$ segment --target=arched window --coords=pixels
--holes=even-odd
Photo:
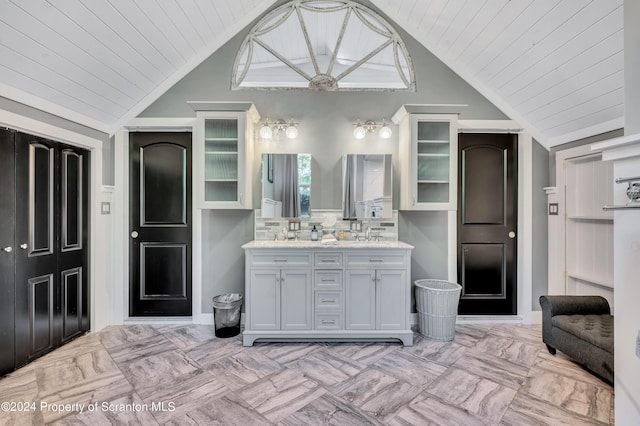
[[[243,42],[235,60],[232,85],[234,89],[248,88],[287,89],[293,88],[319,90],[415,90],[415,78],[411,60],[405,45],[396,31],[388,22],[370,9],[353,1],[313,0],[294,0],[275,9],[263,17],[250,32]]]

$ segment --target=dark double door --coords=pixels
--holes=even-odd
[[[52,350],[89,329],[88,242],[89,217],[88,213],[90,152],[79,148],[10,130],[0,130],[0,254],[0,317],[2,321],[0,325],[0,373],[6,373]]]
[[[191,133],[171,132],[139,132],[130,134],[130,206],[129,255],[130,259],[129,316],[192,316],[191,260],[192,256],[191,215],[191,144],[192,138]]]
[[[515,315],[517,311],[517,234],[517,134],[460,134],[458,150],[459,165],[458,170],[459,185],[458,194],[458,279],[462,287],[459,314],[496,315]]]

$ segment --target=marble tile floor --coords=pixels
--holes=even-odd
[[[259,343],[252,347],[242,347],[241,336],[227,339],[215,338],[212,326],[196,325],[182,326],[114,326],[83,336],[0,380],[0,402],[11,402],[0,413],[0,425],[51,424],[72,425],[134,424],[147,425],[383,425],[606,425],[613,424],[613,388],[584,370],[561,353],[551,356],[541,340],[541,326],[491,324],[487,325],[458,325],[454,342],[440,342],[429,340],[416,333],[414,346],[406,347],[393,343]]]

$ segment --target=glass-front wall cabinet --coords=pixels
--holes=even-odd
[[[251,178],[248,174],[253,153],[253,126],[255,109],[251,106],[247,111],[198,111],[198,139],[195,150],[200,167],[198,174],[198,195],[200,208],[241,209],[251,209]]]
[[[235,202],[239,200],[238,181],[238,151],[239,147],[238,138],[238,119],[214,119],[204,119],[205,136],[204,143],[205,152],[204,163],[205,170],[204,187],[204,200],[210,202]]]
[[[399,125],[400,161],[404,165],[401,170],[400,210],[455,210],[457,202],[457,114],[414,114],[401,109],[393,119]]]
[[[417,141],[417,185],[416,200],[417,204],[428,203],[448,203],[450,199],[450,171],[451,167],[450,160],[450,121],[425,121],[417,119],[416,123]]]

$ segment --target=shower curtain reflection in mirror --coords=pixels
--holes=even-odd
[[[310,154],[263,154],[263,171],[262,216],[267,218],[282,217],[292,218],[309,216],[310,202],[311,158]]]

